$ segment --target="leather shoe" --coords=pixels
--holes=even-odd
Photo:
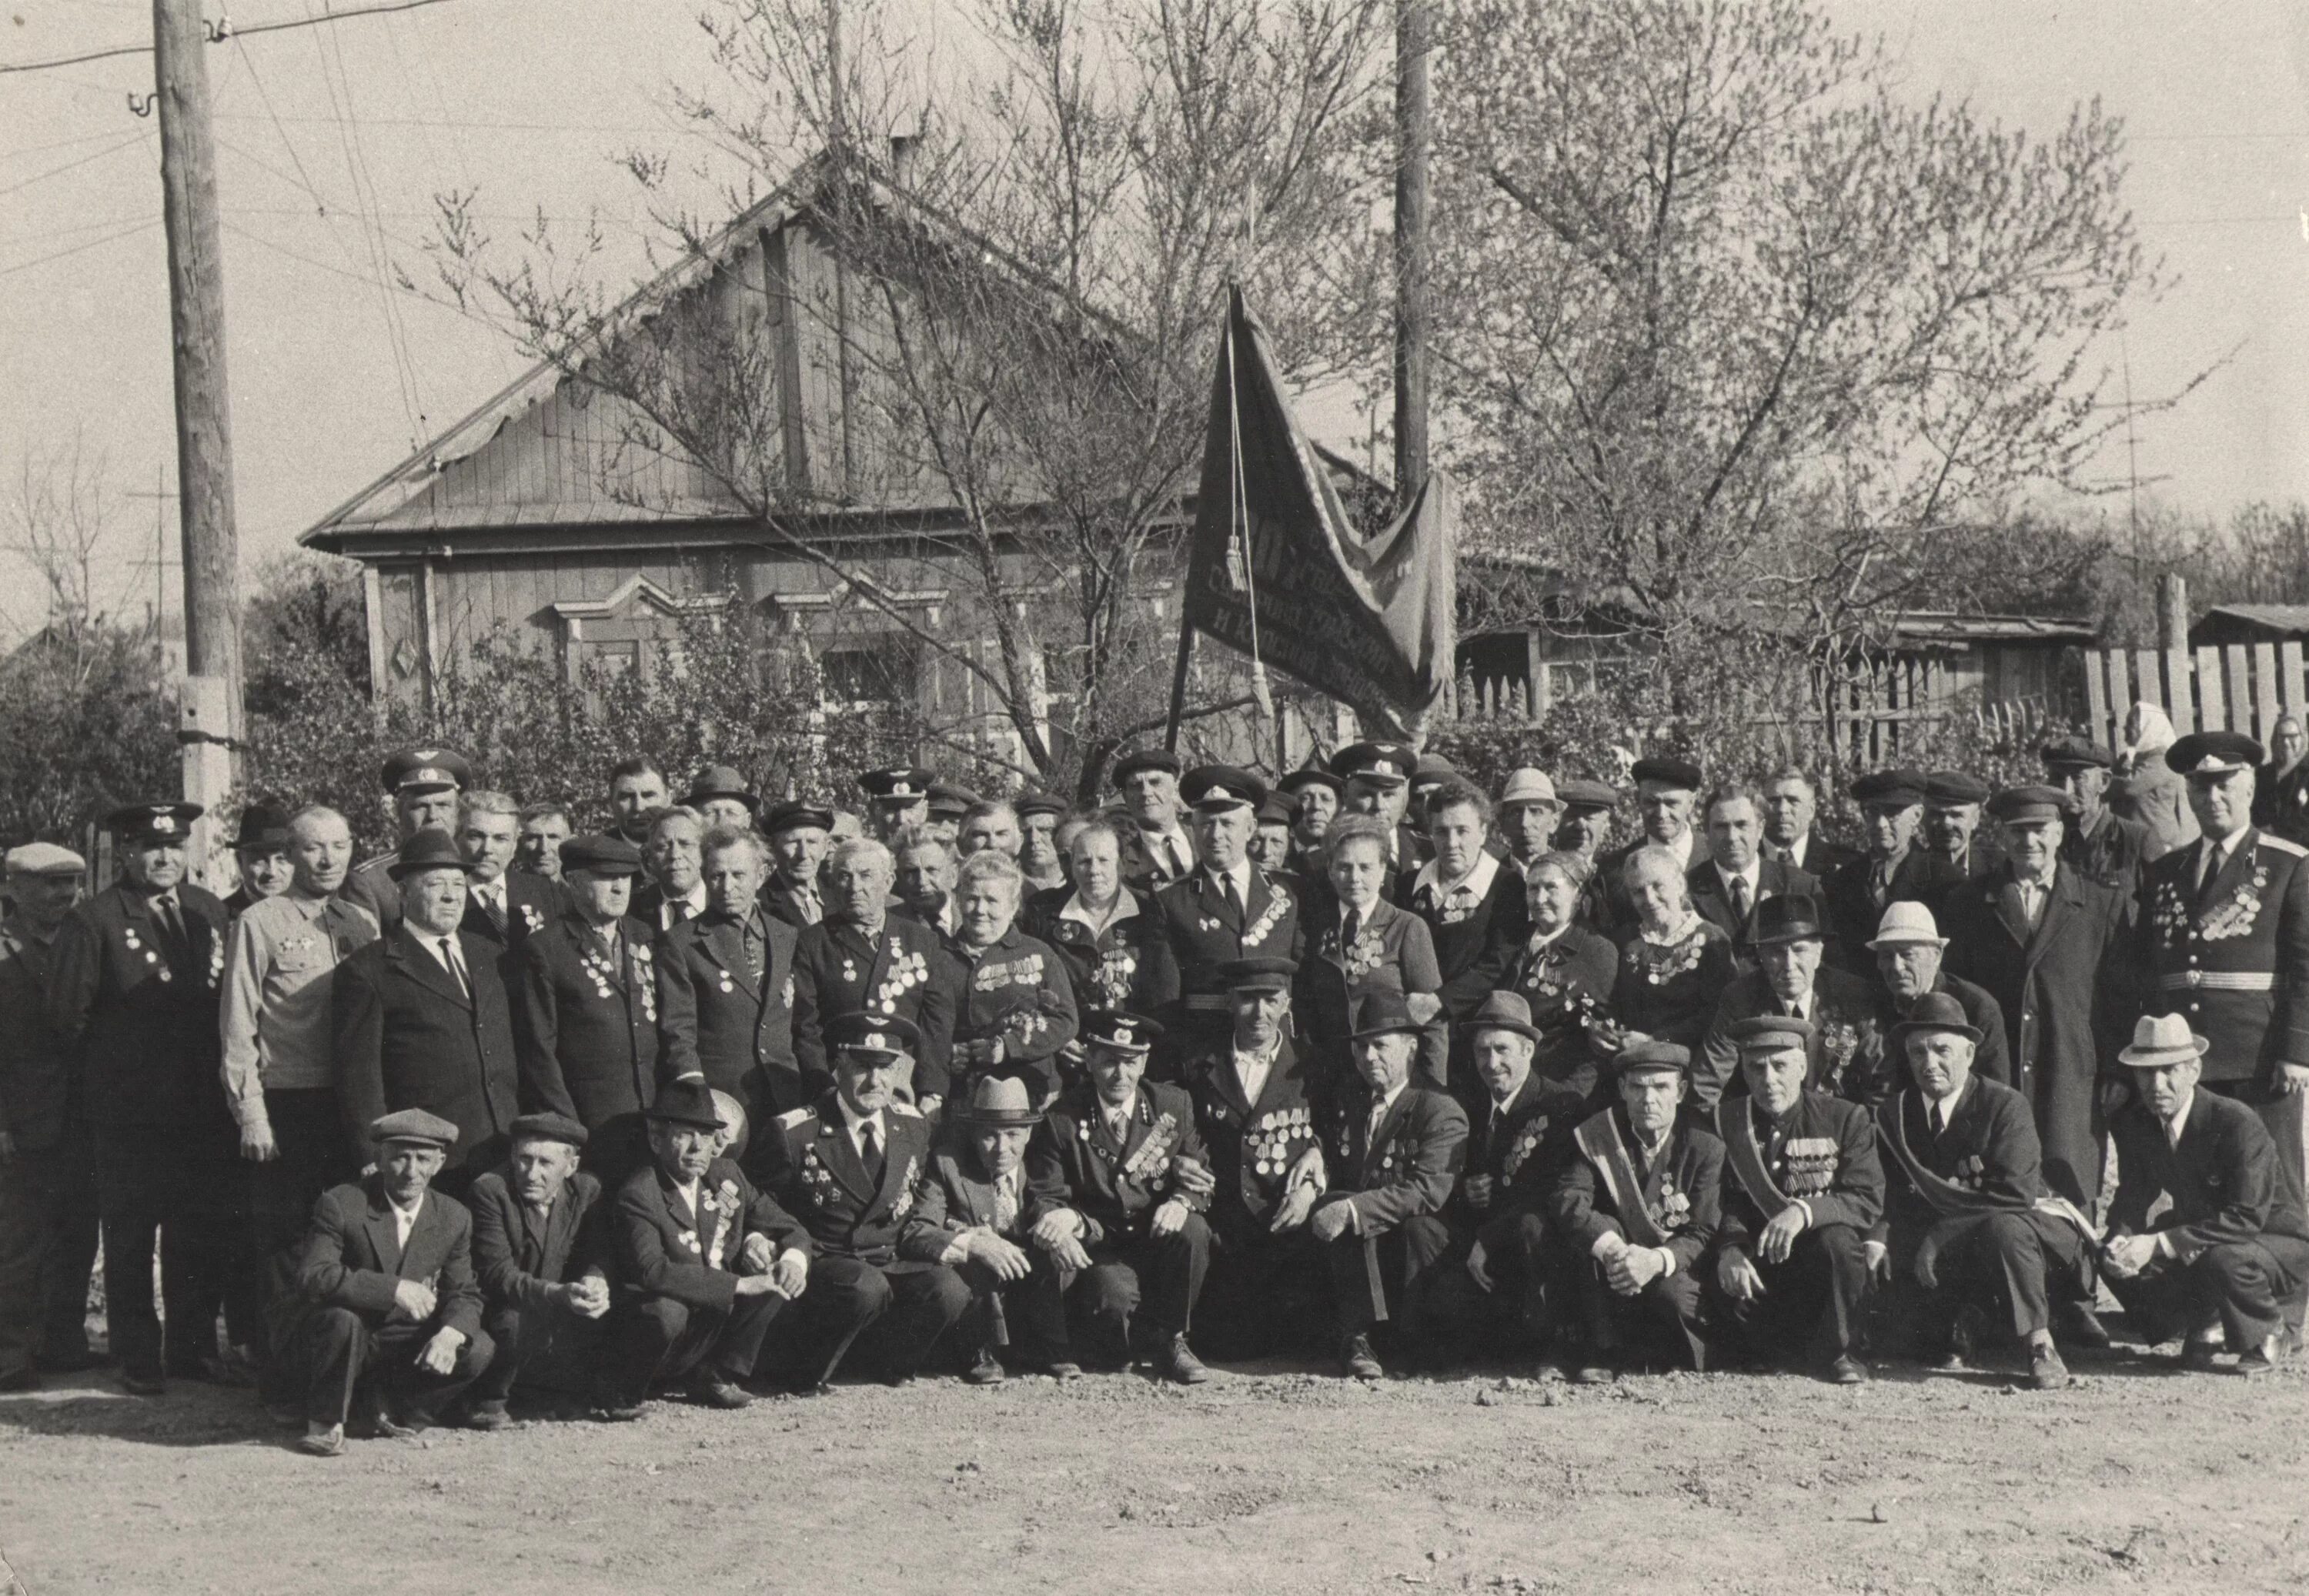
[[[1570,1384],[1583,1385],[1600,1385],[1612,1384],[1616,1377],[1614,1370],[1606,1366],[1584,1362],[1576,1364],[1567,1368],[1565,1377]]]
[[[2038,1391],[2063,1390],[2070,1385],[2070,1374],[2055,1346],[2048,1343],[2031,1348],[2028,1381],[2031,1387]]]
[[[1156,1352],[1153,1360],[1159,1374],[1180,1385],[1194,1385],[1207,1382],[1212,1374],[1189,1346],[1185,1333],[1174,1333]]]
[[[36,1359],[36,1366],[44,1372],[65,1373],[79,1373],[99,1367],[112,1360],[107,1356],[85,1346],[66,1351],[42,1351]]]
[[[475,1403],[465,1416],[463,1421],[466,1428],[482,1431],[497,1431],[506,1428],[511,1422],[506,1402],[488,1399]]]
[[[967,1384],[982,1386],[1002,1383],[1007,1377],[1005,1369],[990,1347],[981,1347],[973,1360],[963,1376]]]
[[[2185,1342],[2178,1361],[2181,1367],[2191,1372],[2206,1373],[2216,1372],[2216,1356],[2219,1349],[2219,1342],[2192,1339]]]
[[[380,1406],[370,1419],[376,1437],[389,1439],[402,1439],[412,1438],[423,1433],[427,1426],[408,1424],[397,1419]]]
[[[2112,1344],[2110,1333],[2089,1304],[2072,1302],[2063,1305],[2056,1313],[2054,1329],[2056,1337],[2075,1346],[2091,1349],[2106,1349]]]
[[[754,1398],[740,1386],[717,1376],[707,1375],[694,1378],[688,1388],[692,1400],[702,1405],[724,1411],[736,1411],[749,1407]]]
[[[307,1454],[320,1457],[336,1457],[343,1453],[345,1443],[345,1432],[342,1424],[321,1426],[308,1424],[307,1430],[298,1442],[299,1448]]]
[[[1823,1372],[1822,1378],[1829,1383],[1842,1385],[1855,1385],[1867,1383],[1870,1377],[1865,1367],[1849,1354],[1840,1354],[1829,1362]]]
[[[2266,1375],[2276,1367],[2282,1353],[2282,1341],[2278,1334],[2273,1333],[2239,1357],[2237,1374],[2248,1377]]]
[[[1046,1366],[1045,1372],[1055,1380],[1062,1384],[1080,1379],[1084,1374],[1081,1366],[1074,1362],[1061,1359],[1052,1361]]]
[[[160,1396],[166,1393],[166,1380],[160,1374],[124,1370],[119,1376],[122,1388],[131,1394],[142,1396]]]
[[[641,1402],[629,1402],[620,1398],[608,1398],[598,1401],[592,1410],[592,1416],[596,1421],[610,1423],[625,1423],[636,1421],[644,1416],[644,1407]]]
[[[1367,1335],[1358,1334],[1345,1338],[1340,1348],[1339,1359],[1345,1373],[1359,1380],[1376,1381],[1385,1378],[1385,1370],[1375,1356]]]

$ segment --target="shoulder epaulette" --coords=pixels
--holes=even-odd
[[[2258,838],[2260,844],[2296,858],[2309,858],[2309,849],[2289,840],[2263,832]]]
[[[817,1110],[809,1106],[791,1110],[777,1117],[777,1123],[783,1127],[788,1129],[798,1128],[816,1117]]]
[[[920,1118],[923,1117],[921,1110],[913,1104],[894,1100],[888,1105],[889,1111],[903,1117]]]

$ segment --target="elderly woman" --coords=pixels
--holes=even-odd
[[[2152,860],[2197,840],[2201,831],[2187,799],[2187,779],[2169,766],[2166,755],[2177,737],[2166,712],[2147,702],[2136,702],[2126,718],[2124,744],[2116,761],[2117,780],[2108,799],[2109,807],[2119,816],[2140,821],[2150,829],[2143,852],[2144,860]]]
[[[1016,861],[997,849],[973,854],[961,863],[955,885],[956,925],[950,948],[963,967],[963,988],[955,1029],[950,1068],[953,1091],[966,1095],[973,1081],[989,1075],[1023,1079],[1039,1104],[1055,1096],[1059,1084],[1056,1056],[1075,1039],[1077,1014],[1068,968],[1049,945],[1016,928],[1024,877]]]
[[[1636,932],[1621,949],[1612,999],[1613,1025],[1595,1028],[1591,1033],[1600,1051],[1612,1056],[1638,1041],[1650,1040],[1696,1048],[1714,1013],[1721,993],[1736,974],[1733,943],[1724,931],[1699,915],[1690,902],[1683,862],[1673,851],[1647,845],[1630,854],[1622,865],[1622,881],[1636,918]]]
[[[1154,1016],[1178,996],[1177,970],[1166,938],[1148,898],[1122,879],[1120,836],[1113,823],[1101,817],[1085,821],[1071,836],[1067,860],[1072,884],[1035,893],[1020,917],[1027,933],[1050,945],[1067,966],[1077,1012],[1108,1007],[1143,1016]]]
[[[1592,872],[1587,858],[1575,852],[1549,851],[1535,858],[1525,872],[1526,901],[1532,927],[1502,971],[1499,987],[1524,996],[1541,1038],[1534,1066],[1553,1076],[1585,1065],[1592,1080],[1595,1050],[1589,1038],[1589,1022],[1607,1019],[1621,953],[1609,939],[1575,922],[1581,894]]]
[[[1361,815],[1338,818],[1328,829],[1326,850],[1329,894],[1315,902],[1305,932],[1307,955],[1299,971],[1295,1008],[1319,1065],[1319,1079],[1334,1092],[1355,1079],[1349,1045],[1358,1008],[1366,996],[1383,988],[1403,993],[1422,1030],[1416,1068],[1424,1077],[1420,1083],[1440,1088],[1448,1086],[1449,1031],[1440,999],[1441,974],[1429,928],[1417,916],[1386,902],[1380,894],[1387,879],[1391,826],[1376,816]]]

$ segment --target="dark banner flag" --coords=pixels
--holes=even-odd
[[[1450,684],[1455,655],[1455,573],[1448,486],[1432,476],[1401,517],[1372,538],[1357,535],[1322,462],[1297,425],[1272,361],[1266,334],[1236,290],[1217,363],[1184,608],[1185,624],[1351,705],[1371,731],[1405,738]]]

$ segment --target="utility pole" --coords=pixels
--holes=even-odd
[[[238,559],[225,358],[222,261],[203,28],[198,0],[153,0],[155,69],[171,306],[187,675],[179,727],[185,798],[209,811],[195,829],[191,867],[204,879],[217,853],[215,808],[231,791],[243,714]]]
[[[1393,377],[1396,487],[1398,509],[1406,507],[1429,475],[1429,173],[1432,124],[1429,67],[1432,44],[1432,0],[1397,0],[1396,164],[1394,224],[1394,260],[1397,296]]]

